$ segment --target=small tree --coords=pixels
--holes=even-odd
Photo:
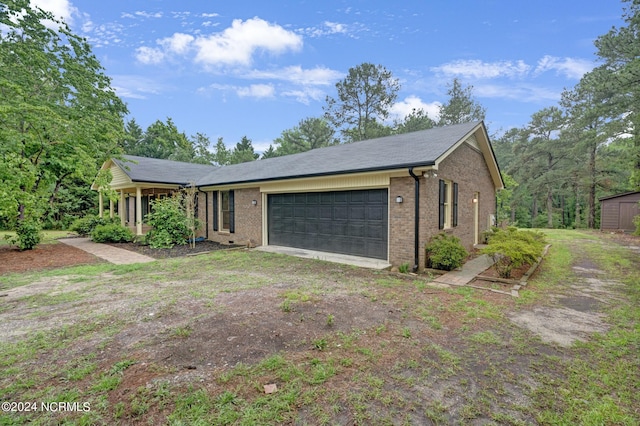
[[[196,211],[196,205],[197,189],[193,181],[190,185],[183,190],[184,202],[186,210],[186,216],[187,226],[190,232],[190,247],[195,248],[196,231],[199,227],[198,218],[197,220],[195,209]]]
[[[153,227],[145,236],[145,240],[153,248],[170,248],[177,244],[186,244],[190,231],[186,214],[181,198],[175,196],[151,201],[151,211],[146,217],[146,222]]]

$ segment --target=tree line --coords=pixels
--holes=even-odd
[[[26,224],[43,224],[48,227],[65,227],[74,218],[95,209],[97,195],[89,189],[91,182],[108,183],[109,174],[96,172],[105,160],[122,153],[206,164],[225,165],[302,152],[326,146],[484,119],[487,111],[473,98],[473,89],[455,78],[448,86],[447,99],[440,107],[438,117],[429,117],[424,109],[416,109],[401,119],[389,123],[389,116],[402,86],[385,66],[366,63],[353,67],[335,87],[336,96],[326,96],[322,116],[305,118],[282,132],[260,158],[247,135],[230,148],[220,137],[214,146],[206,135],[185,136],[170,118],[154,122],[144,130],[132,119],[127,121],[128,108],[111,87],[111,82],[85,39],[74,35],[64,22],[56,21],[50,13],[31,7],[28,0],[6,0],[0,7],[0,164],[0,228],[18,229]],[[527,125],[492,135],[493,145],[507,188],[499,194],[499,218],[523,226],[597,227],[598,196],[640,188],[640,66],[638,62],[640,5],[634,0],[625,0],[624,27],[612,29],[594,42],[600,63],[574,87],[565,91],[559,103],[533,114]]]
[[[583,76],[575,87],[563,90],[559,103],[536,112],[524,127],[511,129],[493,140],[493,145],[506,182],[506,189],[499,197],[499,218],[521,226],[534,227],[599,227],[599,196],[640,190],[640,63],[637,56],[640,49],[640,1],[625,0],[626,5],[623,17],[627,26],[612,29],[595,41],[598,66]]]
[[[396,134],[428,129],[433,127],[484,119],[486,111],[473,97],[472,86],[464,87],[460,80],[454,79],[447,88],[448,100],[439,107],[438,121],[430,118],[424,109],[415,108],[401,120],[397,120],[390,124],[386,124],[401,85],[384,66],[364,63],[350,69],[347,77],[336,84],[338,98],[327,96],[322,116],[305,118],[292,128],[284,130],[261,155],[256,153],[251,140],[246,135],[230,149],[220,137],[214,147],[206,135],[199,133],[191,138],[177,129],[171,117],[164,122],[159,120],[150,125],[144,132],[133,118],[125,124],[125,134],[122,144],[123,151],[128,154],[156,158],[205,164],[226,165],[293,154],[329,146]]]

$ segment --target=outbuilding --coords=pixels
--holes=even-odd
[[[635,191],[603,197],[599,199],[601,206],[601,214],[600,229],[603,231],[616,231],[631,232],[635,231],[636,227],[634,223],[634,218],[640,214],[640,191]]]

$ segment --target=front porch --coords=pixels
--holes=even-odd
[[[152,199],[160,199],[172,196],[175,191],[179,190],[179,187],[175,185],[169,187],[165,185],[161,187],[156,186],[152,187],[147,187],[143,185],[124,188],[110,188],[120,194],[116,201],[108,199],[108,213],[110,218],[119,217],[121,225],[129,228],[137,235],[144,235],[151,227],[143,222],[145,217],[150,211]],[[105,217],[105,202],[103,193],[99,191],[99,217]]]

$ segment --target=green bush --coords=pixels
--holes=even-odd
[[[70,230],[76,232],[81,235],[91,235],[95,228],[100,225],[116,224],[116,220],[119,224],[119,218],[101,218],[95,215],[88,215],[81,218],[77,219],[70,225]]]
[[[20,250],[30,250],[36,247],[42,239],[42,235],[40,226],[35,220],[23,220],[18,225],[16,229],[16,236],[5,236],[9,243],[13,245],[17,245]]]
[[[544,234],[538,232],[527,230],[520,230],[513,227],[506,229],[493,228],[492,232],[488,234],[488,246],[480,251],[493,257],[495,263],[494,267],[500,276],[504,278],[509,278],[513,269],[516,269],[526,264],[534,264],[542,254],[546,243]]]
[[[457,237],[441,233],[432,238],[430,242],[426,246],[428,266],[436,269],[440,269],[450,271],[460,267],[468,255],[468,253]]]
[[[153,228],[145,235],[145,241],[153,248],[170,248],[177,244],[186,244],[190,231],[186,214],[180,198],[176,197],[170,197],[151,201],[151,212],[147,215],[145,221]]]
[[[109,242],[115,243],[122,242],[129,242],[133,240],[134,236],[130,229],[120,225],[111,223],[112,224],[101,225],[97,225],[91,234],[91,237],[94,242],[102,243]]]
[[[640,215],[634,217],[633,221],[636,226],[636,231],[635,229],[634,235],[640,236]]]

